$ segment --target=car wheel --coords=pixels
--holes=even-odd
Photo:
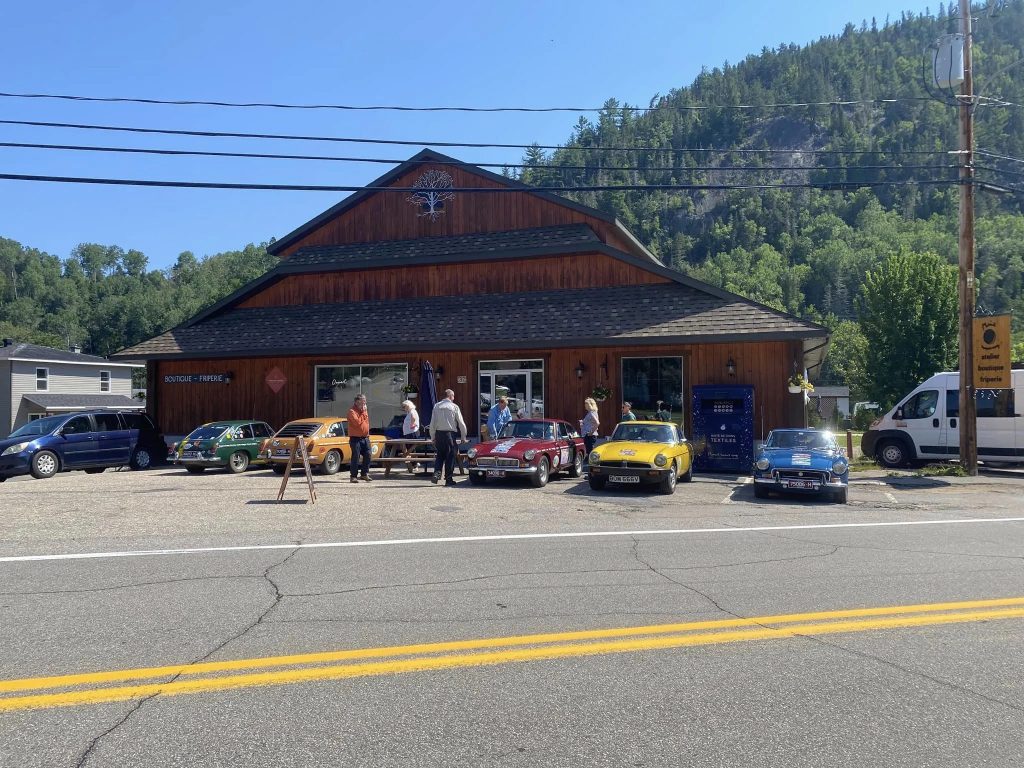
[[[848,503],[848,487],[842,487],[844,488],[834,491],[832,498],[833,502],[844,504]]]
[[[686,473],[682,475],[678,478],[680,482],[688,483],[693,481],[693,466],[691,461],[687,469]]]
[[[131,457],[129,464],[132,470],[142,470],[150,468],[152,464],[152,458],[150,452],[147,448],[141,447],[135,450]]]
[[[549,478],[549,466],[547,456],[542,456],[539,461],[537,467],[537,471],[530,476],[533,487],[538,488],[545,486]]]
[[[880,444],[877,455],[879,462],[884,466],[888,468],[898,468],[904,466],[908,460],[907,452],[904,446],[900,441],[894,440],[887,440]]]
[[[469,474],[469,479],[471,484],[476,485],[482,485],[486,484],[486,477],[482,474],[478,474],[472,471]]]
[[[597,477],[590,475],[588,479],[591,490],[603,490],[606,486],[607,482],[607,478],[603,477]]]
[[[31,474],[38,479],[47,479],[52,477],[59,471],[59,462],[55,453],[48,451],[41,451],[32,458],[31,465]]]
[[[325,475],[331,475],[335,474],[339,471],[341,464],[341,454],[336,450],[330,450],[325,456],[320,467],[320,472]]]
[[[84,470],[86,474],[96,474],[103,473],[107,467],[95,467],[89,468]]]
[[[186,466],[185,468],[188,473],[197,475],[203,473],[206,467],[198,466]]]
[[[568,471],[569,476],[573,478],[578,478],[582,476],[583,472],[583,453],[575,452],[575,459],[572,465]]]
[[[676,487],[678,476],[675,462],[673,462],[667,474],[664,476],[659,485],[659,492],[668,495],[673,494]]]
[[[754,485],[754,493],[755,497],[763,499],[769,497],[769,490],[765,487],[756,483]]]
[[[278,475],[284,475],[286,468],[286,466],[282,464],[276,464],[276,463],[271,466],[273,472]]]
[[[235,451],[229,458],[227,466],[228,473],[237,474],[244,473],[249,466],[250,460],[248,453],[245,451]]]

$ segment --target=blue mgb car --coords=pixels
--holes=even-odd
[[[813,429],[777,429],[772,431],[755,460],[753,474],[755,497],[766,498],[770,491],[825,495],[841,503],[846,503],[848,496],[849,463],[832,433]]]

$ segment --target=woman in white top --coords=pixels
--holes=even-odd
[[[596,401],[592,398],[587,397],[584,402],[585,412],[585,417],[579,421],[580,426],[580,430],[584,439],[587,457],[593,449],[597,439],[600,422],[598,416],[598,407]]]
[[[420,435],[420,422],[417,410],[412,402],[409,399],[402,401],[401,406],[406,415],[403,422],[403,439],[419,439]],[[411,473],[415,471],[415,465],[411,463],[407,465],[407,471]],[[406,446],[408,452],[413,446]]]

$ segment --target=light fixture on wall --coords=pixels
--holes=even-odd
[[[726,369],[729,376],[736,376],[736,364],[731,355],[726,364]]]
[[[578,379],[582,379],[584,373],[586,369],[585,365],[581,360],[578,365],[575,369],[575,373]]]
[[[230,385],[234,377],[234,373],[232,371],[228,371],[223,375],[223,380],[226,385]]]
[[[435,368],[435,378],[440,381],[444,373],[444,367],[440,365]]]

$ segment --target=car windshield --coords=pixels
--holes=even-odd
[[[795,449],[811,450],[816,449],[833,449],[833,442],[827,433],[812,431],[786,431],[784,432],[772,432],[766,444],[766,448]]]
[[[186,440],[205,440],[218,438],[228,429],[228,425],[220,424],[209,424],[200,427],[192,431],[186,438]]]
[[[676,441],[675,427],[671,425],[658,425],[630,423],[620,423],[613,432],[612,441],[630,441],[660,443],[672,443]]]
[[[10,434],[10,437],[38,436],[50,433],[64,422],[68,417],[64,415],[53,416],[37,419],[29,422]]]
[[[509,423],[505,426],[500,434],[500,438],[548,439],[554,439],[554,425],[546,422],[523,420],[517,420]]]

